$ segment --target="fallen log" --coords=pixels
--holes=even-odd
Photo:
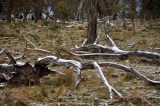
[[[110,37],[107,33],[106,38],[108,38],[112,45],[112,47],[110,47],[107,45],[104,46],[99,44],[91,44],[85,45],[83,44],[82,46],[72,49],[69,52],[73,55],[86,58],[95,58],[100,57],[109,58],[111,57],[123,59],[127,59],[127,58],[132,56],[136,57],[140,57],[148,59],[150,59],[160,62],[160,53],[153,52],[143,51],[138,51],[140,50],[134,51],[128,51],[119,49],[111,37]],[[83,54],[75,53],[78,51],[94,51],[94,53],[81,53]]]
[[[47,68],[50,63],[55,65],[58,66],[63,66],[67,68],[72,68],[76,73],[77,78],[76,81],[75,87],[78,89],[80,86],[81,76],[81,72],[82,70],[91,69],[96,69],[98,75],[100,79],[105,85],[108,89],[110,93],[110,98],[113,99],[113,92],[120,97],[123,97],[115,88],[111,86],[105,77],[102,71],[101,67],[107,66],[116,68],[117,69],[123,70],[132,74],[150,84],[155,85],[160,85],[160,81],[158,81],[152,80],[143,75],[136,71],[132,68],[127,66],[116,63],[110,62],[81,62],[73,60],[62,59],[58,57],[54,56],[48,56],[37,59],[37,60],[34,65],[29,64],[29,62],[24,63],[20,62],[17,62],[14,58],[9,52],[5,51],[6,54],[11,61],[11,64],[0,64],[0,83],[7,82],[10,84],[26,84],[24,85],[40,84],[39,79],[49,74],[57,74],[64,75],[64,74],[58,71]]]

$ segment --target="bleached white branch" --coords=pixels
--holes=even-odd
[[[107,66],[113,67],[119,69],[123,70],[127,72],[129,72],[133,74],[137,77],[145,81],[146,82],[147,82],[154,85],[159,85],[160,83],[160,81],[158,81],[152,80],[143,75],[136,71],[132,68],[121,64],[119,64],[112,62],[97,62],[98,65],[102,67]],[[94,69],[94,67],[91,62],[87,62],[89,63],[82,63],[83,67],[82,69]]]
[[[102,71],[100,66],[99,66],[97,62],[93,62],[94,68],[95,68],[100,79],[105,85],[106,87],[107,85],[110,95],[110,99],[113,99],[113,93],[111,92],[113,92],[119,96],[122,97],[122,96],[119,92],[114,89],[116,88],[114,88],[109,84]]]
[[[47,57],[39,58],[37,61],[37,63],[40,64],[44,64],[49,63],[47,62],[53,63],[59,66],[72,67],[75,69],[77,74],[76,87],[78,89],[81,79],[81,74],[82,64],[80,62],[73,60],[71,60],[61,59],[55,56],[45,56]]]
[[[110,36],[107,34],[106,35],[106,36],[109,40],[111,43],[113,47],[117,47],[117,46]]]
[[[30,44],[33,48],[28,48],[26,44],[26,50],[32,51],[35,52],[46,53],[50,55],[56,55],[50,51],[43,49],[39,49],[41,48],[36,47],[36,45],[27,38],[25,37],[23,38],[27,41],[26,42]]]
[[[32,43],[29,39],[25,37],[24,39],[31,45],[35,48],[37,48],[34,43]]]

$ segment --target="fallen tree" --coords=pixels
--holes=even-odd
[[[12,64],[0,64],[0,83],[6,82],[9,84],[23,84],[27,85],[40,84],[39,79],[49,74],[57,74],[64,75],[64,74],[60,72],[49,68],[48,65],[50,64],[54,64],[54,66],[63,66],[67,68],[72,68],[76,75],[77,76],[75,86],[77,90],[80,86],[81,78],[81,72],[82,70],[91,69],[96,69],[97,74],[100,79],[108,89],[108,90],[110,94],[110,98],[113,99],[113,93],[114,93],[120,97],[123,97],[121,93],[118,92],[115,88],[111,86],[105,77],[101,68],[102,67],[106,66],[113,67],[118,69],[123,70],[132,74],[150,84],[155,85],[160,85],[160,81],[158,81],[152,80],[143,75],[136,71],[132,68],[127,66],[112,62],[83,62],[72,60],[62,59],[58,57],[51,55],[53,56],[47,56],[37,59],[37,60],[34,65],[32,65],[28,62],[24,63],[20,62],[17,62],[11,54],[5,49],[3,49],[0,53],[4,53],[7,55],[11,62],[10,63]]]
[[[36,61],[33,65],[28,62],[24,63],[20,62],[17,62],[15,58],[7,51],[4,48],[0,53],[0,55],[5,53],[10,60],[12,64],[0,64],[0,81],[1,83],[6,82],[10,84],[25,84],[27,85],[38,84],[40,83],[39,79],[49,74],[57,74],[64,75],[64,74],[56,70],[51,69],[49,68],[49,64],[54,64],[54,66],[63,66],[67,68],[72,68],[72,69],[76,74],[76,81],[75,86],[77,90],[80,87],[82,70],[93,69],[95,69],[99,78],[108,89],[110,96],[111,99],[113,99],[113,92],[121,98],[124,96],[119,92],[112,86],[110,85],[108,81],[104,75],[101,67],[107,66],[112,67],[125,71],[134,75],[140,79],[152,85],[160,85],[160,81],[153,80],[141,74],[132,68],[124,65],[112,62],[104,62],[96,61],[96,60],[92,62],[83,62],[72,60],[62,59],[56,56],[50,51],[38,48],[28,39],[24,37],[23,38],[26,42],[26,46],[25,50],[27,51],[31,51],[43,53],[51,55],[52,56],[45,56],[36,60]],[[97,0],[95,2],[91,1],[91,7],[89,21],[87,32],[87,38],[84,43],[80,47],[72,49],[70,52],[73,55],[86,58],[103,57],[109,58],[111,57],[123,59],[127,59],[129,57],[133,56],[140,57],[152,60],[160,61],[160,54],[158,53],[151,52],[145,51],[128,51],[120,49],[109,35],[108,33],[105,33],[105,39],[110,41],[112,45],[112,46],[98,44],[99,36],[97,36],[97,16],[96,11],[94,7],[96,6]],[[94,51],[94,53],[93,53],[89,51]]]
[[[127,58],[132,56],[146,58],[146,59],[150,59],[154,61],[160,62],[160,53],[153,52],[143,51],[138,51],[140,50],[134,51],[129,51],[123,50],[117,47],[117,46],[111,37],[110,37],[107,33],[106,38],[108,38],[112,45],[112,47],[111,47],[107,45],[103,45],[97,44],[98,40],[98,36],[97,38],[94,43],[95,44],[88,44],[86,45],[82,44],[82,46],[72,49],[72,51],[68,51],[72,54],[76,56],[87,58],[103,57],[107,58],[114,57],[122,59],[127,59]],[[83,52],[79,53],[79,51],[86,51],[89,53]],[[89,51],[96,51],[93,53],[87,51]]]

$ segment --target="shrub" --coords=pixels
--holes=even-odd
[[[66,0],[60,0],[55,8],[57,12],[58,12],[60,17],[62,20],[66,20],[69,16],[69,7],[65,1]]]

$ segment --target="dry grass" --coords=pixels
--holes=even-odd
[[[79,90],[74,90],[76,75],[71,69],[67,69],[64,67],[56,67],[56,69],[66,74],[65,76],[55,75],[49,75],[41,79],[41,84],[37,86],[32,86],[28,87],[24,86],[8,86],[0,92],[1,95],[0,100],[0,105],[4,105],[7,104],[11,106],[20,106],[20,104],[26,105],[24,104],[32,105],[33,103],[38,104],[53,104],[53,106],[59,104],[72,105],[79,104],[76,106],[84,106],[88,104],[93,104],[94,99],[98,98],[102,101],[108,99],[108,92],[106,87],[101,83],[96,74],[95,70],[86,70],[82,71],[82,79],[81,86]],[[7,47],[15,51],[22,52],[25,48],[25,42],[19,38],[21,35],[25,36],[33,42],[37,47],[51,51],[62,58],[69,59],[73,59],[83,61],[89,61],[72,56],[66,52],[63,48],[67,49],[75,47],[75,45],[81,45],[85,38],[85,34],[86,30],[85,23],[78,26],[70,28],[65,28],[66,24],[56,24],[49,22],[39,22],[38,24],[34,24],[17,22],[10,25],[6,24],[7,29],[11,28],[9,38],[3,37],[5,36],[0,36],[0,48]],[[140,106],[143,105],[148,106],[148,102],[158,106],[160,104],[157,98],[153,103],[153,99],[147,99],[151,97],[154,98],[160,95],[159,88],[147,85],[142,81],[138,79],[132,75],[117,69],[109,67],[104,67],[103,69],[104,73],[110,84],[114,87],[125,96],[130,96],[123,99],[125,100],[120,100],[117,98],[113,101],[108,102],[109,106],[115,106],[119,105],[124,106],[131,106],[130,102],[136,106]],[[112,37],[120,48],[127,50],[137,50],[135,49],[153,51],[147,47],[153,48],[160,47],[160,29],[155,29],[151,30],[144,28],[136,30],[136,34],[134,36],[132,31],[125,31],[117,26],[116,31],[112,32]],[[128,62],[116,60],[109,60],[110,61],[116,61],[123,64],[128,65],[132,64],[139,72],[145,72],[141,67],[151,64],[142,63],[136,58],[131,58]],[[26,57],[22,60],[24,61],[28,58],[30,58],[32,63],[34,63],[34,59],[36,59],[41,56],[45,56],[47,54],[30,54],[30,52],[24,56]],[[127,47],[127,41],[130,42],[136,43],[133,48]],[[152,78],[157,76],[158,79],[159,74],[150,73],[153,75],[149,75],[146,73],[142,73]],[[106,59],[98,59],[95,61],[109,61]],[[102,36],[102,43],[107,43]],[[155,72],[155,69],[151,70]],[[3,61],[3,63],[7,61]]]

